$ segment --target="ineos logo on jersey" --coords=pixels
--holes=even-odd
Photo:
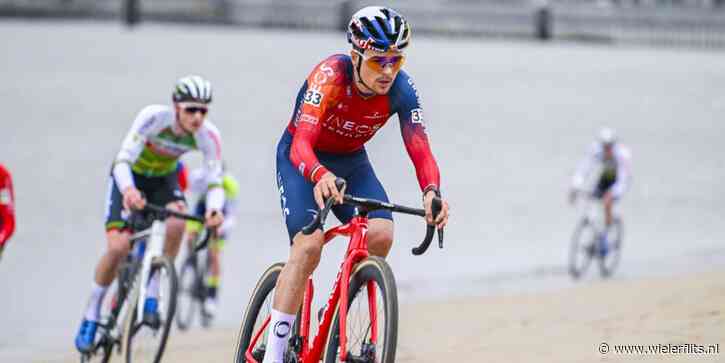
[[[339,135],[352,138],[372,137],[384,124],[384,122],[371,125],[358,123],[354,121],[344,120],[337,116],[333,116],[323,123],[323,126],[327,129]]]
[[[286,338],[290,331],[290,324],[285,321],[281,321],[276,324],[275,323],[274,331],[275,335],[280,338]]]
[[[314,89],[310,89],[305,93],[304,98],[304,103],[310,104],[311,105],[315,107],[319,107],[324,96],[325,95],[321,93]]]

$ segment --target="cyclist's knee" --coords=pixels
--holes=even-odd
[[[168,218],[166,222],[166,226],[169,231],[173,231],[175,233],[179,234],[183,233],[184,230],[186,225],[184,220],[177,218]]]
[[[295,237],[288,263],[299,266],[305,271],[311,273],[316,267],[319,262],[321,254],[323,242],[323,235],[321,231],[317,231],[308,236],[306,236],[300,233]]]
[[[114,230],[107,233],[108,247],[108,252],[115,258],[119,259],[124,257],[128,254],[130,250],[129,233]]]
[[[380,218],[379,218],[369,220],[368,245],[369,252],[373,255],[384,257],[387,255],[392,246],[394,235],[394,226],[392,221]]]
[[[170,228],[176,231],[183,231],[186,226],[186,221],[182,219],[174,217],[169,217],[166,221],[167,228]],[[175,201],[167,204],[165,208],[182,213],[186,213],[186,204],[182,201]]]

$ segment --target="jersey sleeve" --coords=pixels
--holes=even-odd
[[[154,105],[143,108],[136,117],[129,131],[123,140],[121,148],[114,161],[113,174],[120,191],[124,191],[129,187],[134,187],[134,181],[131,170],[131,166],[138,158],[143,149],[146,142],[152,131],[158,128],[158,125],[161,121],[155,116],[164,110],[163,106]]]
[[[623,146],[619,146],[616,153],[617,161],[617,178],[612,188],[613,195],[618,198],[621,197],[628,188],[631,177],[631,154],[629,150]]]
[[[592,144],[588,148],[584,158],[580,162],[577,166],[576,170],[572,177],[571,184],[572,189],[580,189],[584,187],[584,183],[594,167],[597,164],[598,160],[599,149],[596,144]]]
[[[408,154],[414,165],[421,190],[425,190],[432,187],[440,189],[440,172],[431,150],[427,134],[423,112],[418,91],[413,81],[403,70],[397,77],[391,95],[392,108],[398,115],[403,140]]]
[[[11,237],[15,230],[14,193],[11,176],[9,172],[5,169],[3,165],[0,165],[0,246],[3,246],[6,241]]]
[[[296,128],[293,138],[290,153],[290,161],[305,178],[315,183],[327,172],[327,168],[320,164],[314,152],[314,147],[321,131],[321,120],[338,102],[338,98],[344,86],[340,84],[345,74],[339,62],[331,58],[319,64],[312,72],[305,83],[306,89],[302,98],[298,113],[294,120]]]
[[[219,131],[211,122],[207,120],[202,128],[197,132],[196,136],[197,144],[203,155],[203,168],[208,191],[206,194],[206,204],[209,210],[221,210],[224,203],[224,192],[222,186],[223,171],[222,170],[222,156],[221,139]]]
[[[239,194],[240,188],[237,180],[230,174],[226,174],[224,178],[224,187],[226,199],[225,202],[225,209],[226,213],[224,217],[224,221],[220,227],[220,234],[228,236],[229,234],[236,224],[239,205]]]

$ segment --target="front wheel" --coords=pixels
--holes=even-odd
[[[199,308],[200,297],[200,292],[204,288],[203,283],[203,279],[199,277],[199,269],[197,256],[192,252],[189,257],[185,260],[180,269],[179,278],[179,294],[177,300],[177,307],[176,320],[178,328],[183,331],[187,329],[192,323],[195,313]]]
[[[611,225],[606,230],[606,234],[604,246],[604,251],[601,251],[599,262],[600,272],[603,277],[609,277],[611,275],[618,265],[621,257],[621,250],[624,231],[623,225],[619,217],[614,217]]]
[[[247,362],[246,353],[252,344],[251,351],[254,360],[260,363],[263,361],[266,349],[267,335],[269,328],[264,326],[266,321],[270,318],[275,287],[280,273],[285,263],[276,263],[268,268],[261,276],[252,294],[244,315],[242,324],[236,340],[235,355],[234,362],[239,363],[243,363]],[[263,327],[265,331],[260,331]]]
[[[578,278],[585,272],[596,252],[597,231],[591,223],[584,217],[576,227],[572,236],[569,257],[569,273],[574,278]]]
[[[395,361],[397,341],[398,317],[398,305],[396,284],[392,271],[387,263],[380,257],[371,256],[360,262],[355,268],[351,276],[349,285],[348,310],[346,321],[346,328],[347,346],[340,348],[340,336],[339,305],[336,310],[334,322],[330,331],[324,361],[328,363],[341,362],[340,357],[341,349],[346,349],[348,362],[391,363]]]
[[[156,363],[160,362],[167,342],[176,307],[177,293],[177,278],[173,263],[167,258],[163,256],[153,258],[150,270],[150,277],[159,274],[158,315],[154,319],[144,317],[140,324],[136,322],[137,314],[136,301],[128,306],[133,309],[129,313],[129,320],[126,325],[124,333],[126,359],[126,363],[151,362]],[[143,300],[146,297],[138,297]]]

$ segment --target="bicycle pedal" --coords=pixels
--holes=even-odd
[[[263,344],[262,346],[256,348],[252,351],[252,355],[255,360],[261,363],[264,359],[266,348]]]
[[[295,353],[292,355],[295,355],[301,351],[302,347],[302,339],[303,338],[298,335],[294,335],[289,339],[288,348],[288,352],[290,352]]]

